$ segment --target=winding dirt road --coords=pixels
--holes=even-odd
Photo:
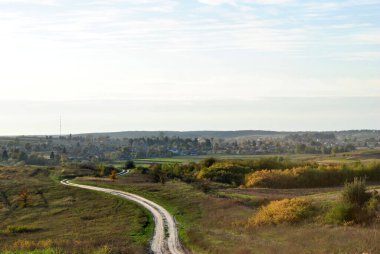
[[[149,200],[137,195],[131,193],[110,189],[72,183],[67,180],[62,180],[61,183],[65,185],[70,186],[86,189],[108,193],[112,195],[118,196],[132,201],[137,203],[144,207],[151,212],[154,218],[155,224],[155,229],[153,238],[151,242],[151,251],[155,254],[186,254],[181,244],[178,236],[178,232],[174,218],[170,214],[166,209],[159,205]]]

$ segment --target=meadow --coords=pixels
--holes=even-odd
[[[344,181],[329,187],[323,187],[306,184],[289,189],[288,179],[276,178],[281,186],[252,187],[248,184],[250,175],[268,169],[275,174],[307,165],[322,168],[332,167],[336,171],[349,168],[361,172],[359,168],[377,172],[377,159],[378,153],[358,152],[324,157],[319,156],[275,157],[266,156],[250,157],[218,157],[214,159],[200,157],[195,160],[183,158],[161,158],[137,161],[137,167],[125,176],[118,176],[114,181],[107,176],[100,177],[96,169],[87,169],[83,167],[35,167],[31,166],[9,167],[0,167],[0,253],[99,253],[146,253],[152,233],[154,223],[148,212],[133,203],[108,195],[61,185],[58,179],[75,177],[74,182],[123,190],[143,196],[165,207],[177,220],[181,240],[189,253],[212,254],[230,253],[234,254],[273,253],[380,253],[380,244],[377,239],[380,232],[378,197],[374,194],[380,189],[379,182],[370,183],[365,199],[360,205],[366,209],[341,202],[345,192]],[[116,162],[122,167],[124,162]]]
[[[0,189],[2,197],[0,204],[0,253],[26,253],[32,251],[45,253],[145,253],[152,235],[153,223],[149,213],[137,205],[118,198],[103,194],[64,186],[57,180],[61,173],[73,171],[69,169],[53,169],[29,167],[0,167]]]
[[[76,182],[118,189],[135,193],[150,199],[162,205],[174,215],[179,225],[181,239],[186,247],[194,253],[288,253],[375,253],[380,250],[380,243],[376,240],[380,230],[380,225],[378,221],[368,226],[332,224],[326,223],[324,214],[335,204],[336,198],[331,198],[331,194],[340,195],[342,188],[329,189],[324,193],[320,193],[317,188],[312,192],[295,192],[284,190],[281,198],[269,192],[263,193],[257,192],[253,194],[248,191],[253,189],[241,189],[226,185],[211,183],[211,191],[206,193],[195,184],[190,184],[177,180],[169,180],[163,184],[152,182],[152,176],[136,170],[129,175],[121,177],[114,182],[107,179],[88,177],[77,178]],[[253,228],[249,226],[250,219],[263,207],[269,204],[271,200],[297,197],[308,199],[318,210],[311,219],[301,220],[296,223],[287,223],[276,225],[265,225]],[[320,199],[313,199],[317,193]]]

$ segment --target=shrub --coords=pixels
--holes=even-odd
[[[14,249],[25,250],[31,250],[37,248],[37,246],[35,242],[33,241],[21,239],[20,239],[13,243],[13,245]]]
[[[260,170],[247,175],[245,183],[247,187],[285,188],[300,188],[323,187],[343,185],[346,181],[353,181],[355,177],[365,177],[369,180],[375,181],[380,180],[380,163],[373,163],[366,165],[359,163],[351,165],[337,165],[333,166],[315,165],[304,166],[281,170]]]
[[[208,168],[209,167],[216,163],[217,161],[216,159],[211,157],[212,158],[207,158],[200,162],[202,163],[199,163],[203,166]]]
[[[218,162],[207,168],[206,167],[202,168],[198,175],[197,174],[198,179],[206,179],[217,182],[239,185],[243,184],[245,179],[245,175],[250,172],[251,172],[250,168],[243,166],[237,165],[233,163],[229,162]]]
[[[369,200],[367,205],[368,209],[372,212],[376,212],[378,210],[379,202],[379,197],[374,195],[375,196],[372,196],[370,200]]]
[[[111,180],[114,181],[116,180],[117,176],[117,171],[116,170],[112,170],[110,177]]]
[[[88,161],[83,161],[77,166],[81,169],[89,169],[95,171],[97,166],[96,165],[95,163]]]
[[[326,215],[326,221],[329,223],[336,224],[340,224],[350,222],[354,220],[354,206],[350,204],[340,203],[335,204]]]
[[[8,226],[7,229],[8,232],[11,233],[28,233],[35,232],[40,230],[40,228],[33,227],[29,226]]]
[[[109,248],[111,247],[105,246],[102,247],[97,250],[92,253],[94,254],[109,254],[113,251]]]
[[[194,184],[195,187],[200,190],[204,193],[208,193],[212,190],[211,185],[209,180],[204,180],[206,181],[201,181]]]
[[[152,181],[156,183],[161,182],[159,183],[165,184],[167,178],[167,174],[163,169],[162,165],[160,164],[154,164],[150,166],[149,171],[152,178]]]
[[[295,223],[300,221],[308,217],[312,214],[313,208],[311,202],[305,199],[299,198],[295,198],[291,199],[285,199],[278,201],[271,201],[268,205],[261,207],[257,213],[253,217],[249,219],[248,226],[256,226],[268,224],[275,224],[273,225],[284,223]]]
[[[60,250],[52,247],[55,245],[53,241],[49,239],[45,240],[35,241],[23,239],[19,239],[12,244],[4,247],[8,250],[0,253],[4,254],[26,254],[24,253],[33,254],[60,254],[64,252]]]
[[[141,174],[147,174],[149,171],[150,170],[146,167],[138,166],[137,169],[137,171],[141,172]]]
[[[365,181],[359,178],[355,178],[353,182],[344,184],[346,185],[342,193],[341,201],[335,204],[326,215],[327,222],[331,223],[340,224],[349,222],[354,223],[367,223],[371,221],[375,218],[378,207],[379,200],[376,194],[372,194],[367,192],[366,188]]]
[[[126,160],[125,167],[123,168],[128,169],[132,169],[136,167],[134,161],[130,160],[128,160],[127,162]]]
[[[359,206],[363,205],[366,202],[371,198],[371,194],[367,192],[366,191],[366,185],[365,180],[358,178],[354,178],[354,181],[350,183],[348,181],[345,185],[345,187],[342,194],[342,200],[344,203],[351,204]]]
[[[214,158],[208,158],[198,163],[192,163],[169,165],[170,170],[165,170],[168,178],[177,178],[189,183],[192,182],[196,182],[197,179],[208,180],[230,184],[239,185],[244,184],[245,180],[246,174],[253,172],[260,169],[284,169],[299,166],[304,166],[306,163],[296,163],[282,157],[270,157],[268,158],[262,158],[254,160],[218,160]]]
[[[303,163],[297,162],[289,160],[288,158],[278,157],[264,157],[266,158],[261,158],[254,160],[240,161],[241,165],[247,166],[251,168],[253,169],[251,170],[273,169],[286,169],[303,166],[307,166]]]

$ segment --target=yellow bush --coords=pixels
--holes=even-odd
[[[344,181],[352,176],[348,175],[347,171],[340,170],[340,167],[334,166],[321,166],[316,168],[305,166],[307,167],[299,167],[290,169],[278,170],[259,170],[247,175],[245,185],[248,187],[280,188],[305,188],[314,187],[335,186],[344,183]]]
[[[51,248],[53,245],[53,241],[50,239],[46,239],[48,240],[40,240],[37,245],[40,247],[38,248],[46,249]]]
[[[261,207],[255,215],[249,219],[248,226],[256,226],[268,224],[274,224],[274,225],[282,223],[293,223],[298,222],[303,219],[309,216],[312,210],[311,202],[301,198],[295,198],[291,199],[286,199],[278,201],[273,201],[266,206]]]
[[[13,248],[15,249],[22,250],[31,250],[36,248],[37,247],[35,242],[33,241],[23,239],[19,239],[13,244]]]
[[[25,251],[26,250],[45,249],[51,248],[54,244],[54,242],[53,241],[49,239],[45,240],[35,241],[23,239],[20,239],[13,243],[12,249],[17,250],[21,250]]]

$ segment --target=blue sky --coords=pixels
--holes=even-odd
[[[8,124],[0,124],[0,134],[26,134],[57,133],[54,115],[62,114],[67,123],[66,132],[135,130],[252,129],[293,130],[315,130],[365,128],[378,129],[380,112],[377,101],[380,94],[380,0],[309,1],[289,0],[92,0],[73,1],[69,0],[0,0],[0,100],[9,110],[0,110],[0,118]],[[332,106],[339,102],[337,111],[326,109],[326,105]],[[103,108],[95,119],[91,109]],[[302,102],[301,106],[293,107],[293,100]],[[120,120],[133,115],[133,122]],[[154,109],[159,106],[162,110],[153,116]],[[310,117],[310,111],[315,115],[314,121]],[[45,105],[49,110],[34,105]],[[29,110],[25,113],[25,102]],[[107,125],[101,120],[107,118]]]

